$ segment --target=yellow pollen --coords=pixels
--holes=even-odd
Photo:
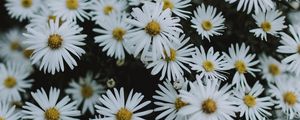
[[[33,52],[33,50],[24,50],[23,53],[24,57],[28,58],[28,60],[31,56]]]
[[[116,114],[116,120],[131,120],[132,118],[133,113],[129,111],[129,110],[125,108],[121,108]]]
[[[247,70],[245,62],[241,60],[237,60],[234,65],[235,65],[235,69],[241,74],[246,73]]]
[[[203,102],[201,107],[204,113],[211,114],[215,112],[216,112],[217,108],[216,102],[213,100],[209,98],[210,99],[208,99]]]
[[[52,34],[54,35],[50,35],[50,37],[48,39],[48,46],[52,49],[57,49],[61,47],[63,40],[61,36],[57,34]]]
[[[297,97],[295,93],[293,92],[289,92],[291,91],[284,93],[283,96],[284,102],[290,106],[294,106],[295,105],[297,101]]]
[[[0,116],[0,120],[6,120],[4,118]]]
[[[206,72],[212,72],[214,69],[214,65],[211,61],[207,60],[205,60],[202,64],[203,67]]]
[[[77,9],[79,6],[79,1],[77,0],[66,0],[66,5],[68,9],[73,10]]]
[[[114,8],[112,7],[114,6],[108,5],[104,7],[103,10],[104,14],[107,15],[108,15],[113,12]]]
[[[10,48],[12,51],[16,51],[21,49],[21,46],[19,42],[17,41],[15,41],[10,44]]]
[[[7,88],[14,88],[12,87],[16,86],[17,82],[15,77],[9,76],[4,80],[4,86]]]
[[[261,28],[262,28],[264,32],[269,32],[272,28],[272,26],[270,22],[266,21],[265,21],[261,24]]]
[[[174,4],[169,0],[163,0],[163,10],[168,9],[166,8],[173,9],[174,8]]]
[[[52,107],[52,108],[47,109],[44,114],[46,120],[59,120],[60,118],[60,113],[56,108]]]
[[[32,6],[32,0],[21,0],[21,4],[24,8],[28,8]]]
[[[176,99],[174,105],[175,103],[175,107],[177,111],[183,107],[187,105],[187,103],[186,103],[179,98]]]
[[[270,64],[268,68],[269,68],[269,73],[273,74],[272,75],[272,76],[276,76],[280,74],[281,71],[280,70],[279,66],[278,66],[275,64]]]
[[[123,28],[118,27],[114,29],[112,33],[113,36],[116,40],[121,41],[122,41],[124,36],[126,32]]]
[[[93,94],[94,91],[93,90],[91,86],[87,85],[83,85],[81,88],[81,93],[84,99],[85,98],[90,98]]]
[[[204,20],[201,24],[202,28],[206,31],[208,31],[212,29],[213,27],[213,23],[212,25],[211,21],[207,20]]]
[[[175,61],[176,59],[176,50],[175,50],[171,48],[170,51],[170,56],[168,56],[167,52],[164,50],[165,59],[164,60],[168,62]]]
[[[145,28],[146,33],[147,33],[151,36],[155,36],[159,34],[160,32],[160,28],[161,30],[160,26],[161,25],[157,22],[153,20],[147,24]]]
[[[255,97],[254,97],[250,95],[246,95],[243,99],[244,103],[250,108],[255,106],[256,105],[256,101]]]

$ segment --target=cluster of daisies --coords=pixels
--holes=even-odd
[[[87,113],[92,114],[91,119],[100,120],[142,120],[156,113],[155,119],[174,120],[225,120],[244,119],[248,120],[283,119],[296,119],[300,117],[300,83],[299,79],[300,73],[300,26],[288,24],[284,15],[278,8],[275,0],[225,0],[228,6],[237,7],[237,11],[241,11],[254,21],[256,26],[248,30],[252,36],[267,43],[270,37],[279,39],[279,46],[274,46],[278,55],[272,56],[265,53],[257,55],[246,43],[232,43],[226,51],[218,51],[212,46],[208,48],[202,45],[195,45],[191,43],[191,38],[185,33],[192,31],[197,34],[198,40],[213,41],[215,36],[222,36],[226,31],[225,18],[222,12],[216,7],[202,3],[195,3],[190,0],[6,0],[5,7],[12,18],[22,22],[29,22],[24,28],[14,28],[1,35],[0,51],[0,120],[32,119],[37,120],[74,120]],[[134,57],[144,63],[146,69],[150,69],[152,75],[158,75],[162,81],[155,93],[152,100],[145,100],[143,94],[130,89],[114,88],[114,80],[109,80],[106,85],[100,84],[93,73],[87,72],[86,77],[70,80],[68,88],[60,89],[55,86],[37,89],[26,96],[26,91],[30,91],[34,81],[30,76],[36,69],[52,75],[63,72],[67,69],[73,70],[85,53],[89,34],[84,32],[84,25],[85,21],[93,21],[95,25],[93,31],[96,36],[92,39],[107,56],[120,61],[124,61],[126,57]],[[181,21],[189,22],[191,29],[187,31]],[[282,1],[281,2],[300,5],[299,1]],[[24,98],[31,96],[33,99],[22,104]],[[196,76],[194,80],[187,78],[188,75]],[[150,108],[151,104],[154,104],[155,108]],[[193,5],[195,9],[191,11]]]

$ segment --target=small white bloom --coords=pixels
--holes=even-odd
[[[13,106],[11,107],[9,103],[6,101],[0,101],[0,120],[17,120],[21,118],[21,114],[20,113],[16,111],[15,106]]]
[[[154,0],[157,2],[162,2],[163,4],[163,10],[167,9],[169,8],[175,15],[185,19],[189,18],[189,14],[190,14],[192,13],[186,10],[183,10],[186,8],[192,5],[190,4],[191,0]]]
[[[20,21],[22,21],[26,19],[30,18],[35,14],[33,13],[38,12],[42,4],[41,0],[6,0],[6,2],[5,6],[8,11],[8,14],[13,18],[15,18],[19,20]]]
[[[94,114],[94,104],[95,106],[98,101],[99,96],[100,98],[100,94],[104,93],[104,86],[96,82],[93,77],[93,74],[89,73],[88,73],[85,78],[81,78],[79,79],[79,83],[75,82],[74,80],[69,84],[70,88],[68,88],[64,91],[68,94],[72,96],[71,97],[72,99],[77,101],[78,102],[77,107],[82,103],[82,113],[86,113],[87,109],[88,110],[93,114]]]
[[[102,115],[103,115],[105,120],[133,120],[144,119],[141,117],[150,114],[154,110],[148,110],[142,111],[140,110],[149,104],[150,104],[150,101],[142,102],[142,101],[144,97],[141,93],[133,93],[133,90],[131,90],[127,98],[124,94],[124,90],[122,87],[119,92],[115,87],[113,90],[113,94],[111,90],[106,91],[106,95],[102,95],[99,99],[102,104],[100,105],[96,105],[97,112]]]
[[[268,9],[275,8],[275,5],[272,0],[224,0],[230,3],[231,4],[235,4],[233,3],[238,2],[237,10],[240,11],[247,11],[247,15],[248,14],[253,11],[256,13],[260,12],[258,11],[262,11],[264,12]]]
[[[26,102],[26,104],[23,108],[22,113],[24,114],[23,119],[43,120],[62,120],[60,119],[69,120],[80,120],[74,117],[79,116],[81,116],[80,112],[76,108],[76,102],[71,102],[71,99],[67,96],[60,100],[59,101],[60,91],[61,90],[54,88],[51,87],[48,95],[43,88],[40,89],[36,92],[32,92],[31,94],[33,98],[37,103],[38,105],[28,102]]]
[[[204,37],[210,41],[210,37],[216,35],[222,35],[222,33],[226,27],[224,25],[225,19],[222,14],[222,12],[217,13],[217,9],[212,6],[207,6],[206,8],[204,4],[201,4],[201,6],[198,6],[196,10],[194,12],[194,17],[192,17],[192,21],[191,19],[192,24],[191,26],[196,29],[199,35],[201,35],[202,39],[204,39]]]
[[[270,9],[265,12],[261,11],[251,16],[255,19],[256,23],[259,28],[253,29],[249,31],[254,34],[255,37],[260,37],[261,39],[262,40],[266,40],[267,42],[267,34],[270,34],[274,36],[277,36],[281,30],[282,32],[282,30],[287,27],[284,23],[285,16],[279,16],[283,13],[279,11],[274,9]]]

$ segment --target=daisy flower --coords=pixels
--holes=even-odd
[[[96,22],[97,24],[101,24],[102,20],[106,17],[112,13],[119,14],[125,10],[127,6],[126,1],[124,0],[92,0],[90,5],[89,7],[91,11],[90,14],[91,17],[92,15],[92,20]]]
[[[272,0],[226,0],[224,1],[231,3],[229,4],[233,4],[237,2],[238,2],[237,10],[240,11],[247,11],[247,15],[248,14],[253,11],[256,13],[258,13],[260,11],[264,12],[269,9],[274,8],[275,8],[275,5]]]
[[[266,56],[266,54],[262,54],[259,58],[260,63],[259,67],[262,71],[261,72],[262,78],[268,80],[266,81],[274,83],[272,82],[279,80],[281,76],[282,76],[285,71],[286,73],[286,65],[285,65],[278,61],[274,58],[270,56]]]
[[[181,115],[186,115],[190,116],[188,120],[221,120],[233,120],[232,116],[233,117],[235,117],[235,112],[236,108],[233,101],[230,101],[231,96],[232,92],[230,91],[231,87],[232,86],[226,85],[225,84],[222,88],[218,88],[220,87],[218,80],[206,80],[205,84],[203,79],[202,81],[201,78],[197,77],[197,79],[195,83],[190,83],[190,91],[181,90],[180,93],[179,97],[181,97],[184,102],[188,103],[188,104],[179,110],[178,114]]]
[[[6,0],[6,2],[5,6],[8,11],[8,13],[11,17],[20,20],[18,21],[22,21],[29,18],[33,16],[33,14],[39,10],[41,6],[40,7],[41,3],[42,5],[41,0]]]
[[[76,21],[78,19],[82,22],[84,22],[84,19],[89,19],[88,13],[85,11],[89,8],[89,4],[88,0],[51,0],[47,3],[48,5],[50,10],[53,11],[53,14],[58,17],[65,21],[66,20]]]
[[[271,83],[269,92],[270,92],[272,97],[275,97],[274,103],[276,104],[275,108],[280,109],[287,115],[289,119],[293,119],[295,116],[299,115],[300,109],[300,92],[298,86],[300,84],[295,84],[295,82],[297,79],[290,77],[286,77],[286,78],[276,81],[275,80],[275,85],[272,84]]]
[[[185,70],[186,71],[190,73],[190,70],[187,65],[191,63],[191,57],[194,53],[194,49],[192,44],[185,46],[186,44],[189,40],[189,38],[184,39],[185,35],[183,35],[177,40],[181,41],[180,44],[173,43],[174,48],[170,48],[169,53],[169,55],[166,50],[164,50],[165,58],[161,57],[160,59],[155,59],[155,58],[151,52],[147,52],[149,53],[146,55],[145,61],[149,63],[146,68],[148,68],[146,69],[152,68],[151,74],[154,75],[158,74],[160,71],[161,73],[160,81],[166,77],[167,79],[176,81],[177,80],[183,78]]]
[[[101,28],[96,28],[92,30],[100,34],[94,38],[96,43],[99,43],[99,46],[103,47],[102,50],[107,52],[107,55],[111,57],[113,57],[119,60],[124,59],[125,59],[125,49],[127,52],[131,52],[126,47],[127,40],[130,38],[126,37],[132,28],[132,26],[125,22],[124,23],[124,18],[126,18],[126,15],[124,14],[113,14],[109,16],[104,18],[103,17],[103,21],[99,23],[99,24]]]
[[[192,64],[190,64],[192,70],[193,70],[197,71],[200,78],[206,77],[204,78],[207,79],[213,79],[226,80],[227,78],[223,73],[225,73],[225,71],[223,71],[229,69],[227,68],[223,65],[227,62],[224,60],[224,56],[221,56],[219,52],[215,52],[213,48],[214,47],[210,47],[206,54],[205,50],[204,50],[203,46],[200,46],[200,51],[197,47],[195,53],[197,53],[192,56]]]
[[[179,96],[179,94],[178,89],[175,89],[174,85],[168,80],[164,81],[162,86],[161,84],[158,85],[160,89],[155,91],[157,95],[154,95],[153,98],[157,101],[153,103],[158,106],[158,107],[153,110],[161,113],[154,119],[158,120],[164,118],[167,120],[187,120],[187,117],[185,116],[181,116],[178,114],[177,113],[181,108],[187,105],[184,101],[183,102]],[[182,90],[187,90],[187,81],[185,81],[181,89]]]
[[[0,64],[0,91],[1,93],[0,100],[16,101],[20,101],[21,100],[21,96],[20,93],[25,93],[26,91],[26,89],[31,88],[33,80],[27,79],[29,76],[31,72],[32,71],[28,71],[27,66],[28,68],[27,64],[23,64],[22,62],[18,62],[14,61],[16,62],[7,62],[6,65],[2,64]]]
[[[191,12],[184,10],[182,10],[192,5],[189,3],[192,1],[190,0],[156,0],[156,2],[162,2],[163,4],[163,10],[168,9],[168,7],[171,11],[173,13],[177,16],[178,16],[185,19],[189,18],[189,14],[191,14]]]
[[[144,97],[141,93],[133,93],[133,90],[131,90],[128,96],[128,98],[125,98],[124,94],[124,90],[122,87],[119,92],[116,88],[114,88],[112,93],[109,89],[106,93],[106,95],[102,95],[99,99],[102,104],[100,105],[96,105],[97,112],[102,115],[103,115],[105,120],[143,120],[142,116],[148,115],[148,114],[152,113],[152,110],[141,111],[139,110],[143,108],[149,104],[150,104],[150,101],[142,102],[141,104],[141,102]]]
[[[246,120],[261,120],[265,117],[273,115],[267,111],[270,111],[273,104],[270,97],[258,97],[263,93],[264,89],[263,86],[257,81],[254,86],[250,89],[244,90],[239,89],[234,92],[234,96],[235,96],[234,100],[237,105],[240,112],[240,117],[241,117],[245,116]]]
[[[279,11],[274,9],[271,9],[264,12],[261,11],[251,16],[255,19],[257,26],[260,28],[253,29],[249,31],[254,34],[255,37],[260,37],[261,39],[262,40],[266,40],[267,42],[267,34],[270,34],[274,36],[277,36],[281,30],[282,32],[282,30],[287,27],[284,23],[285,16],[279,16],[283,13]]]
[[[179,27],[181,26],[179,23],[180,19],[171,16],[171,12],[170,9],[163,10],[163,4],[159,3],[147,3],[142,6],[142,9],[138,8],[134,8],[133,7],[131,15],[135,18],[133,19],[126,19],[126,21],[139,29],[134,32],[128,34],[128,35],[131,39],[130,38],[129,44],[135,46],[133,55],[136,57],[140,52],[142,61],[144,59],[147,52],[151,49],[154,60],[157,59],[157,56],[162,56],[166,58],[164,50],[169,56],[170,54],[170,42],[172,41],[176,43],[180,43],[180,42],[175,36],[183,32]]]
[[[64,71],[64,60],[72,70],[77,65],[76,61],[72,55],[74,55],[78,58],[86,52],[79,46],[85,45],[84,40],[87,35],[81,34],[82,28],[78,26],[75,22],[68,21],[64,22],[60,25],[59,18],[56,18],[56,21],[50,20],[49,26],[47,23],[39,28],[27,28],[28,33],[25,33],[26,40],[23,42],[28,45],[28,49],[34,50],[31,58],[33,64],[37,63],[37,62],[41,61],[40,70],[42,69],[46,72],[54,74],[56,72]]]
[[[283,45],[281,45],[277,48],[277,52],[285,54],[288,54],[289,56],[283,59],[282,62],[285,64],[287,64],[287,69],[292,72],[296,73],[296,75],[300,75],[300,39],[300,30],[298,30],[292,26],[290,24],[289,29],[289,30],[292,35],[293,36],[287,35],[289,34],[283,33],[281,34],[281,38],[280,43]]]
[[[256,65],[260,62],[257,60],[255,60],[255,54],[248,54],[250,47],[245,45],[245,43],[242,43],[242,44],[240,47],[237,43],[235,47],[232,43],[231,46],[229,49],[229,54],[223,53],[227,62],[225,65],[226,67],[232,69],[233,67],[236,71],[233,77],[233,79],[232,84],[237,86],[238,90],[240,87],[241,89],[250,88],[247,82],[246,78],[244,74],[246,73],[250,73],[254,78],[255,76],[254,72],[258,72],[261,70],[252,67]]]
[[[39,105],[35,105],[32,103],[28,102],[27,101],[23,107],[22,113],[24,114],[23,119],[42,120],[80,120],[75,118],[76,116],[80,116],[80,112],[76,108],[76,102],[71,102],[71,99],[67,96],[60,100],[58,99],[60,94],[60,90],[55,88],[51,87],[48,96],[47,94],[43,88],[40,89],[36,92],[32,92],[31,94],[33,98],[37,103]]]
[[[225,19],[222,14],[222,12],[217,13],[217,9],[212,6],[207,6],[206,8],[204,4],[201,4],[201,6],[198,6],[194,12],[194,17],[192,17],[192,21],[191,19],[192,24],[191,26],[196,29],[199,35],[201,35],[202,39],[204,39],[204,37],[210,41],[210,37],[216,35],[222,35],[222,33],[226,27],[224,25]]]
[[[82,103],[83,103],[82,108],[82,113],[86,113],[87,109],[88,110],[93,114],[94,114],[94,106],[98,101],[99,96],[100,98],[100,94],[104,93],[104,86],[101,86],[103,85],[97,83],[93,78],[93,75],[90,73],[88,73],[85,78],[80,78],[78,83],[73,80],[69,85],[70,87],[65,90],[67,94],[71,95],[71,97],[72,99],[77,101],[78,102],[77,106],[78,106]]]
[[[0,120],[16,120],[20,119],[21,115],[19,112],[16,112],[15,107],[16,106],[12,106],[11,108],[10,104],[5,101],[0,101]]]

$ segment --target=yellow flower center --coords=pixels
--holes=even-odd
[[[241,74],[246,73],[247,69],[245,62],[241,60],[237,60],[234,65],[235,65],[235,69]]]
[[[10,44],[10,48],[12,51],[16,51],[21,49],[21,46],[19,42],[17,41],[15,41]]]
[[[122,41],[124,36],[126,32],[123,28],[118,27],[114,29],[112,33],[113,36],[116,40],[121,41]]]
[[[208,20],[204,20],[201,24],[202,28],[206,31],[208,31],[212,29],[213,27],[213,26],[212,22]]]
[[[23,53],[24,57],[28,58],[28,60],[31,56],[33,52],[33,50],[24,50]]]
[[[183,107],[187,105],[187,103],[186,103],[179,98],[176,99],[174,105],[175,103],[175,107],[177,111]]]
[[[210,99],[205,100],[202,104],[202,106],[201,106],[204,113],[211,114],[215,112],[216,112],[217,108],[216,102],[213,100],[209,98]]]
[[[125,108],[121,108],[116,114],[116,120],[131,120],[133,113],[129,111],[129,110]]]
[[[57,16],[51,15],[49,16],[48,17],[48,23],[50,23],[50,20],[53,20],[53,22],[57,22],[56,21]],[[63,22],[63,20],[61,19],[59,19],[59,26],[61,26]]]
[[[0,116],[0,120],[6,120],[4,118]]]
[[[255,97],[254,97],[250,95],[245,95],[247,96],[244,96],[243,100],[246,105],[250,108],[255,106],[256,105],[256,101]]]
[[[147,24],[145,28],[146,33],[147,33],[151,36],[155,36],[159,34],[161,29],[160,26],[161,25],[157,22],[153,20]]]
[[[46,120],[59,120],[60,118],[60,113],[56,108],[52,107],[52,108],[47,109],[44,114]]]
[[[77,0],[66,0],[66,5],[68,9],[73,10],[77,9],[79,6],[79,1]]]
[[[279,75],[281,71],[280,70],[279,66],[278,66],[275,64],[270,64],[269,67],[269,73],[270,73],[274,76],[275,76]]]
[[[205,60],[202,64],[202,65],[206,72],[212,72],[214,69],[214,65],[211,61],[207,60]]]
[[[103,10],[104,14],[107,15],[108,15],[113,12],[114,8],[112,7],[114,6],[108,5],[104,7]]]
[[[284,102],[291,106],[294,106],[295,105],[297,101],[297,97],[295,93],[293,92],[289,92],[291,91],[284,93],[283,96]]]
[[[163,10],[168,9],[166,8],[173,9],[174,8],[174,4],[170,1],[172,0],[163,0]]]
[[[15,77],[11,76],[8,76],[4,81],[4,86],[7,88],[14,88],[12,87],[16,86],[17,82]]]
[[[57,34],[52,34],[54,35],[50,35],[50,37],[48,39],[48,46],[52,49],[57,49],[61,47],[63,40],[61,36]]]
[[[261,24],[261,28],[262,28],[264,32],[269,32],[272,28],[272,26],[270,22],[266,21],[265,21]]]
[[[32,6],[32,0],[21,0],[21,4],[24,8],[28,8]]]
[[[94,91],[92,87],[88,85],[83,85],[81,88],[81,93],[84,98],[90,98],[93,94]]]
[[[170,51],[170,56],[168,56],[167,52],[164,50],[165,59],[164,60],[168,62],[175,61],[176,59],[176,50],[175,50],[171,48]]]

